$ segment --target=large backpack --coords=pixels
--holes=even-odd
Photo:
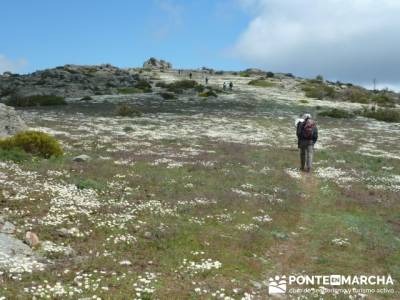
[[[307,119],[303,125],[302,134],[302,138],[308,140],[312,140],[313,136],[313,132],[315,127],[316,127],[316,123],[311,119]]]

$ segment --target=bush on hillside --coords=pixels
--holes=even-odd
[[[122,94],[126,94],[126,95],[130,94],[143,93],[143,90],[140,89],[135,87],[126,87],[124,88],[118,88],[118,93]]]
[[[345,110],[335,108],[330,110],[318,113],[320,117],[321,116],[324,116],[334,118],[350,118],[354,116],[354,114]]]
[[[272,78],[276,75],[274,73],[269,71],[269,72],[266,73],[266,77],[268,78]]]
[[[130,117],[135,116],[140,117],[142,114],[142,112],[138,109],[137,108],[127,104],[122,104],[118,106],[116,110],[116,114],[119,116],[126,117]]]
[[[167,100],[173,99],[176,99],[176,97],[174,93],[168,92],[162,92],[158,94],[164,99]]]
[[[360,87],[349,87],[343,92],[343,96],[344,100],[352,102],[365,104],[370,103],[370,93],[366,90]]]
[[[378,93],[380,94],[375,95],[372,97],[372,101],[380,106],[390,107],[394,107],[395,105],[395,100],[388,94],[382,93]]]
[[[199,92],[199,97],[218,97],[218,95],[212,90],[207,90],[207,91],[200,93]]]
[[[360,113],[363,116],[368,118],[372,118],[380,121],[391,122],[400,122],[400,111],[392,109],[381,109],[381,108],[377,110],[371,109],[370,110],[366,109]]]
[[[255,79],[257,80],[252,80],[247,84],[250,85],[260,87],[274,87],[276,83],[272,82],[262,79]]]
[[[141,90],[146,93],[151,92],[152,92],[152,88],[150,83],[145,80],[140,80],[133,86],[136,88]]]
[[[8,138],[0,140],[0,148],[4,150],[8,150],[17,149],[22,150],[32,155],[47,158],[53,157],[58,157],[63,155],[63,150],[59,142],[53,137],[45,133],[41,132],[29,131],[25,131]]]
[[[94,99],[90,96],[83,96],[85,97],[81,98],[81,101],[90,101]]]
[[[336,96],[336,92],[334,88],[322,82],[315,80],[308,80],[307,82],[303,84],[302,89],[305,93],[305,97],[313,98],[321,100],[325,98],[333,98]]]
[[[168,84],[162,81],[158,82],[154,85],[157,87],[164,88],[168,88]]]
[[[168,91],[176,93],[181,93],[185,90],[197,88],[198,84],[196,81],[190,80],[179,80],[181,81],[176,81],[169,84],[167,86]]]
[[[36,95],[32,96],[23,97],[19,96],[14,96],[9,99],[6,104],[10,106],[17,107],[22,107],[43,106],[62,105],[66,105],[67,103],[63,97],[56,96],[52,95]]]

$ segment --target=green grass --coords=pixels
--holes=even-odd
[[[16,163],[21,163],[23,162],[31,159],[31,157],[29,154],[22,150],[18,148],[6,149],[1,149],[0,147],[0,161],[12,161]]]

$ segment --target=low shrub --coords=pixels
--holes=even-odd
[[[101,183],[91,179],[82,179],[84,180],[80,180],[75,184],[77,188],[82,190],[85,189],[89,189],[100,190],[100,191],[104,189],[105,185]]]
[[[364,111],[360,112],[361,115],[368,118],[372,118],[380,121],[391,122],[400,122],[400,111],[392,109],[382,109],[380,108],[376,110],[374,109],[367,110],[369,109],[364,109]]]
[[[128,116],[136,116],[138,117],[142,115],[142,112],[138,109],[137,108],[127,104],[122,104],[118,106],[116,110],[116,114],[119,116],[127,117]]]
[[[380,94],[375,95],[372,97],[372,101],[378,105],[381,106],[390,107],[394,107],[395,105],[395,100],[389,95],[384,93],[380,93]]]
[[[218,95],[212,90],[207,90],[207,91],[200,93],[199,92],[199,97],[218,97]]]
[[[157,87],[164,88],[168,88],[168,84],[162,81],[158,82],[154,85]]]
[[[123,131],[126,132],[130,132],[134,131],[134,128],[129,126],[127,126],[123,128]]]
[[[191,80],[181,80],[168,84],[167,87],[168,91],[176,93],[181,93],[185,90],[189,89],[193,89],[197,87],[198,85],[199,84],[195,81]]]
[[[276,75],[274,73],[269,71],[269,72],[266,73],[266,77],[268,78],[272,78]]]
[[[143,93],[143,90],[140,89],[135,87],[127,87],[125,88],[118,88],[118,93],[123,94],[130,94]]]
[[[52,95],[34,95],[32,96],[22,97],[18,96],[14,96],[9,99],[6,104],[10,106],[19,107],[43,106],[62,105],[66,105],[67,103],[63,97],[56,96]]]
[[[313,98],[321,100],[325,98],[333,98],[336,96],[336,92],[334,88],[323,83],[315,80],[310,80],[303,84],[302,89],[305,93],[305,97]]]
[[[146,93],[151,92],[152,90],[151,84],[145,80],[140,80],[133,86],[136,88],[141,90]]]
[[[352,102],[365,104],[370,103],[370,95],[368,91],[362,88],[358,87],[349,87],[344,91],[343,96],[344,100]]]
[[[28,160],[32,157],[29,154],[22,150],[17,148],[5,149],[0,148],[0,161],[13,161],[11,162],[20,163]],[[1,141],[0,144],[1,146]]]
[[[158,94],[164,99],[167,100],[173,99],[176,99],[176,97],[174,93],[168,92],[162,92]]]
[[[204,91],[205,90],[205,86],[201,85],[203,84],[200,84],[196,85],[194,89],[198,92],[200,93]]]
[[[250,77],[250,74],[246,72],[241,72],[238,74],[242,77]]]
[[[255,79],[257,80],[252,80],[247,84],[250,85],[260,87],[274,87],[275,85],[275,83],[262,79]]]
[[[0,148],[4,150],[8,150],[17,149],[22,150],[32,155],[47,158],[53,157],[58,157],[63,155],[63,150],[61,146],[57,140],[53,137],[45,133],[41,132],[29,131],[24,131],[26,132],[21,132],[11,137],[1,140],[0,141]]]
[[[301,103],[307,104],[310,102],[307,100],[303,99],[298,101]]]
[[[330,110],[318,113],[320,117],[321,116],[322,116],[334,118],[350,118],[354,116],[354,114],[345,110],[335,108]]]
[[[90,101],[94,99],[90,96],[83,96],[85,97],[81,98],[81,101]]]

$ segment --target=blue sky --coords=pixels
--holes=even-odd
[[[337,80],[371,86],[373,79],[377,79],[378,87],[389,87],[400,90],[400,41],[398,33],[400,26],[400,0],[205,0],[5,0],[1,2],[0,19],[0,72],[8,70],[21,73],[67,64],[92,64],[109,63],[121,67],[138,67],[151,56],[171,61],[175,68],[198,68],[204,66],[226,70],[241,70],[252,66],[275,72],[290,72],[303,77],[314,77],[319,74],[330,80]]]
[[[19,70],[24,72],[71,63],[78,64],[90,64],[109,63],[119,66],[141,66],[144,60],[152,56],[163,58],[182,68],[208,66],[223,69],[239,69],[244,65],[229,55],[226,48],[234,43],[237,37],[249,21],[250,15],[241,9],[237,2],[228,0],[175,1],[157,0],[70,0],[66,1],[42,0],[14,0],[1,2],[0,34],[2,42],[0,46],[0,54],[17,65]]]

